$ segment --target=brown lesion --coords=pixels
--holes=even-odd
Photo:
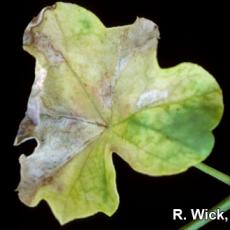
[[[62,53],[53,46],[52,42],[49,37],[44,34],[43,34],[40,32],[35,32],[33,35],[34,45],[38,51],[42,53],[45,57],[48,62],[52,64],[56,64],[60,63],[64,61],[64,57],[63,57]]]
[[[33,122],[28,116],[25,116],[23,120],[21,121],[18,132],[15,139],[14,145],[18,145],[24,141],[25,140],[32,137],[33,136],[36,125]]]
[[[42,184],[44,185],[48,185],[52,183],[53,182],[55,178],[54,175],[51,175],[47,177],[44,177],[43,181],[42,179]]]
[[[23,45],[27,46],[31,45],[34,41],[33,29],[39,26],[43,21],[44,17],[44,13],[47,9],[47,7],[45,8],[35,17],[34,17],[26,28],[23,36]]]
[[[53,10],[57,8],[57,3],[52,4],[54,5],[48,6],[47,5],[46,10]]]
[[[26,29],[27,30],[29,30],[33,28],[34,27],[38,27],[43,21],[44,17],[44,13],[48,10],[52,10],[56,9],[57,5],[56,3],[51,6],[48,6],[42,9],[40,13],[35,17],[34,16],[30,23]]]
[[[57,193],[58,193],[62,192],[64,188],[62,183],[59,182],[58,179],[66,165],[71,161],[73,157],[69,157],[66,162],[62,165],[53,170],[52,173],[48,172],[49,171],[44,171],[43,175],[37,178],[30,174],[27,159],[24,155],[21,155],[19,161],[20,161],[21,169],[21,180],[16,190],[16,192],[18,192],[19,197],[22,202],[29,206],[34,206],[33,202],[39,190],[43,187],[50,186],[52,185],[53,189],[55,189]]]
[[[34,176],[30,174],[29,163],[28,165],[27,158],[23,155],[21,155],[19,161],[20,161],[21,169],[21,180],[16,190],[16,192],[18,192],[19,197],[22,202],[29,206],[34,206],[34,204],[33,203],[37,193],[41,187],[51,185],[55,185],[56,190],[60,192],[63,189],[60,183],[59,185],[56,180],[56,176],[58,178],[57,174],[59,173],[64,166],[58,168],[51,173],[44,172],[43,176],[38,177],[34,177]]]
[[[97,86],[96,86],[94,91],[96,95],[100,100],[104,107],[111,109],[112,103],[111,105],[112,99],[112,83],[110,74],[106,71],[102,76],[100,80],[98,82]]]
[[[44,21],[45,17],[44,15],[47,10],[52,10],[56,9],[56,4],[54,4],[54,5],[46,7],[37,15],[39,16],[34,17],[25,30],[23,37],[23,44],[26,48],[26,46],[31,46],[31,48],[35,48],[36,49],[44,55],[48,62],[52,64],[57,64],[64,61],[64,58],[62,54],[58,49],[57,51],[53,45],[52,46],[52,42],[50,39],[47,35],[42,33],[39,29],[39,27],[42,23]]]

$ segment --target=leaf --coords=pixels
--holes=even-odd
[[[94,14],[76,5],[64,3],[58,3],[54,6],[45,8],[26,28],[23,39],[24,49],[36,58],[35,80],[32,89],[25,118],[21,122],[15,143],[17,145],[31,138],[36,138],[38,145],[33,154],[27,157],[23,155],[20,157],[21,171],[21,180],[18,188],[19,196],[22,202],[29,206],[36,206],[42,198],[47,201],[57,219],[63,224],[74,219],[85,217],[101,211],[111,216],[118,207],[119,199],[116,187],[116,179],[114,167],[112,161],[112,152],[116,153],[128,163],[134,170],[153,176],[171,175],[185,171],[190,167],[204,160],[210,153],[214,144],[214,139],[211,132],[217,125],[223,113],[222,93],[217,83],[211,75],[200,66],[190,63],[183,63],[171,68],[162,69],[158,64],[156,56],[159,33],[156,24],[144,18],[139,18],[131,25],[110,28],[106,28]]]

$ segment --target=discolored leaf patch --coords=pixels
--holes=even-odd
[[[222,93],[215,79],[200,66],[190,63],[183,63],[171,68],[164,69],[160,67],[157,61],[157,44],[159,36],[158,26],[151,21],[140,17],[131,25],[110,28],[106,28],[94,14],[76,5],[64,3],[58,3],[53,7],[46,7],[26,28],[23,41],[25,50],[36,58],[35,79],[29,99],[25,117],[22,121],[15,141],[16,145],[31,138],[36,138],[38,145],[32,154],[26,158],[23,154],[20,158],[21,170],[21,179],[18,189],[20,200],[29,206],[36,206],[42,198],[47,201],[57,219],[63,224],[74,219],[90,216],[98,212],[103,212],[110,216],[116,211],[119,201],[116,185],[116,178],[112,158],[113,151],[126,161],[134,170],[153,176],[171,175],[185,171],[190,167],[204,160],[210,153],[214,144],[214,139],[211,132],[217,125],[221,118],[223,111]]]

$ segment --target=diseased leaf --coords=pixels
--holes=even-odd
[[[171,68],[163,69],[159,67],[156,57],[157,45],[159,34],[156,24],[144,18],[138,18],[133,25],[110,28],[106,28],[94,14],[76,5],[64,3],[58,3],[52,7],[45,8],[26,28],[23,40],[24,49],[36,58],[35,80],[29,100],[26,115],[22,121],[15,142],[16,146],[30,138],[36,138],[38,145],[33,154],[27,157],[23,155],[20,157],[21,169],[21,179],[18,189],[21,201],[30,206],[36,206],[40,200],[46,199],[58,220],[63,224],[74,219],[88,216],[98,212],[103,212],[111,216],[118,207],[119,199],[116,187],[114,167],[112,161],[112,152],[116,153],[127,162],[135,170],[152,176],[170,175],[185,171],[190,167],[204,160],[212,150],[214,139],[211,132],[217,125],[222,115],[223,107],[221,90],[212,76],[200,66],[190,63],[183,63]]]

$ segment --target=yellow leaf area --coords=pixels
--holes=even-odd
[[[89,216],[101,211],[110,216],[116,211],[119,203],[119,197],[116,188],[116,177],[112,159],[112,152],[116,153],[123,159],[135,170],[142,173],[154,176],[170,175],[182,172],[205,159],[210,153],[214,144],[214,139],[211,131],[216,127],[221,118],[223,111],[222,93],[215,79],[200,66],[190,63],[183,63],[171,68],[164,69],[159,66],[156,56],[159,33],[157,25],[151,21],[144,18],[139,18],[131,25],[110,28],[106,28],[95,15],[83,8],[76,5],[58,2],[54,6],[44,8],[37,17],[32,20],[25,30],[23,41],[24,49],[36,58],[35,79],[29,99],[26,114],[20,125],[15,144],[17,145],[31,138],[35,138],[39,144],[30,156],[20,156],[21,180],[18,188],[19,196],[22,202],[30,206],[36,206],[42,198],[47,201],[59,222],[63,224],[75,219]]]

